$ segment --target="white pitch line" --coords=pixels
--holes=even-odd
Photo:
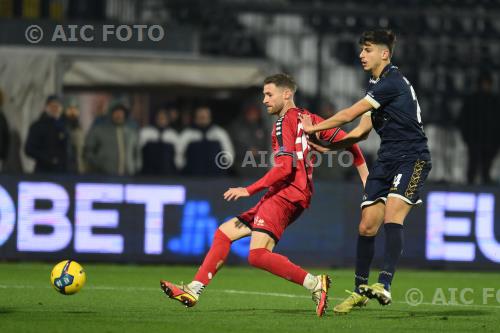
[[[290,294],[278,293],[257,292],[253,291],[229,290],[210,290],[213,292],[220,292],[234,294],[258,295],[265,296],[271,296],[293,298],[311,298],[310,296]],[[500,304],[499,306],[492,305],[458,304],[438,304],[427,302],[423,302],[416,306],[410,306],[407,302],[399,301],[392,301],[395,303],[407,305],[412,308],[416,308],[420,305],[443,306],[471,307],[492,308],[500,308]],[[338,300],[344,300],[344,298],[334,297],[329,297],[329,299]]]
[[[309,299],[311,296],[293,294],[266,292],[250,291],[227,289],[210,289],[209,292],[246,295],[253,295],[274,297],[297,298]],[[450,307],[461,307],[468,308],[475,307],[477,308],[500,309],[500,305],[465,304],[438,304],[427,302],[423,302],[416,306],[412,306],[403,301],[393,301],[393,303],[406,305],[410,308],[418,309],[419,305],[439,306]],[[84,289],[97,290],[120,291],[132,292],[137,291],[160,291],[160,288],[146,287],[124,287],[102,286],[88,286]],[[0,289],[50,289],[50,286],[43,287],[41,286],[19,285],[0,285]],[[337,300],[344,300],[344,298],[334,297],[330,297],[330,299]]]

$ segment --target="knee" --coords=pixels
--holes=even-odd
[[[375,224],[368,223],[364,221],[362,221],[359,226],[358,233],[359,231],[359,235],[364,236],[374,236],[377,234],[378,228]]]
[[[261,249],[256,249],[250,250],[248,258],[248,263],[252,266],[257,268],[262,267],[263,263],[263,260],[265,260],[265,254],[269,251],[263,248]]]

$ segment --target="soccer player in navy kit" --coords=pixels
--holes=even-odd
[[[317,143],[310,142],[311,146],[320,151],[343,148],[365,139],[373,127],[382,139],[377,160],[370,169],[361,206],[362,216],[359,228],[355,277],[355,289],[343,302],[334,308],[335,313],[349,313],[353,307],[365,306],[369,298],[375,298],[383,305],[389,305],[392,300],[390,289],[396,266],[403,249],[403,222],[413,206],[422,202],[419,193],[431,168],[431,158],[422,124],[419,106],[414,89],[409,82],[391,62],[396,37],[390,30],[374,30],[363,33],[359,41],[362,50],[359,56],[364,70],[370,72],[371,76],[365,97],[325,121],[314,125],[307,115],[302,116],[303,129],[309,134],[346,124],[361,116],[359,125],[339,141],[324,147]],[[374,253],[374,241],[381,224],[384,224],[385,238],[384,264],[376,284],[368,285],[370,266]]]

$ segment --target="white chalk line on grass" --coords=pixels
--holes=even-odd
[[[210,289],[209,292],[245,295],[250,295],[274,297],[299,298],[310,299],[312,296],[282,293],[264,292],[239,290],[227,289]],[[103,286],[85,286],[86,290],[122,291],[132,292],[143,291],[161,291],[160,288],[146,287],[125,287]],[[428,302],[422,302],[418,305],[453,307],[476,308],[500,309],[500,305],[469,304],[459,304],[455,303],[451,304],[439,304]],[[45,287],[41,286],[21,285],[0,285],[0,289],[47,289],[52,288],[49,286]],[[401,301],[393,301],[393,303],[409,305],[407,302]],[[329,298],[337,301],[344,300],[344,298],[334,297]],[[416,309],[420,306],[408,306]]]
[[[261,292],[250,291],[230,290],[210,290],[214,291],[235,294],[255,295],[266,296],[272,296],[294,298],[311,298],[311,296],[298,295],[292,294],[273,293]],[[500,304],[499,306],[492,305],[468,304],[438,304],[427,302],[422,302],[418,305],[444,306],[472,307],[491,308],[500,308]],[[329,297],[329,299],[338,300],[343,300],[346,298],[333,297]],[[407,302],[399,301],[392,301],[395,303],[409,305]],[[410,306],[413,308],[417,308],[418,306]]]

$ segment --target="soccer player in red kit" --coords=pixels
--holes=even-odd
[[[167,281],[161,280],[161,287],[168,297],[176,300],[189,307],[195,306],[204,287],[208,285],[227,258],[232,241],[251,235],[250,250],[248,260],[251,265],[303,286],[311,292],[313,300],[316,304],[316,314],[321,317],[326,311],[330,277],[325,274],[314,276],[292,262],[285,256],[272,252],[287,227],[294,222],[309,205],[312,194],[312,161],[308,158],[309,148],[306,135],[299,119],[299,114],[308,114],[317,122],[322,122],[322,118],[296,107],[293,98],[297,86],[293,78],[285,74],[277,74],[264,79],[264,103],[269,114],[279,116],[272,131],[272,143],[275,165],[258,181],[247,187],[230,188],[224,194],[224,199],[230,201],[255,194],[267,188],[269,190],[254,207],[222,224],[215,233],[212,245],[192,282],[186,285],[179,286]],[[354,156],[354,162],[364,185],[368,172],[361,150],[356,145],[349,148]],[[330,142],[339,140],[346,135],[339,127],[331,130],[317,133],[319,138]]]

